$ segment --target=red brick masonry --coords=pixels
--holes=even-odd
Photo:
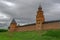
[[[43,23],[43,25],[42,30],[46,30],[53,29],[60,29],[60,22],[50,22],[52,23],[48,22],[50,23],[47,22],[45,23]],[[26,25],[18,27],[17,27],[16,31],[29,31],[36,30],[35,26],[36,28],[36,24],[28,24],[30,25]]]

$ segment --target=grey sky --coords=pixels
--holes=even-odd
[[[36,14],[39,4],[41,3],[44,13],[45,19],[45,21],[49,21],[56,20],[60,20],[60,0],[0,0],[0,23],[4,25],[6,24],[7,25],[11,22],[12,18],[15,18],[18,24],[19,23],[20,24],[33,23],[35,22],[35,18],[37,13]]]

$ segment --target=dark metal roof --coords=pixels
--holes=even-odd
[[[53,21],[46,21],[42,24],[51,23],[60,22],[60,20],[57,20]],[[36,25],[36,23],[31,23],[33,24],[29,24],[21,26],[19,27],[31,26],[32,25]]]
[[[16,23],[15,19],[13,19],[11,23]]]
[[[42,8],[41,4],[40,4],[38,9],[42,9]]]
[[[45,21],[44,24],[47,23],[51,23],[60,22],[60,20],[54,20],[52,21]]]

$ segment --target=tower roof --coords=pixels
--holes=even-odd
[[[42,9],[42,8],[41,4],[40,4],[38,9]]]
[[[15,19],[13,19],[11,23],[16,23]]]

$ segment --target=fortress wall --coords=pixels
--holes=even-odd
[[[60,22],[54,22],[52,23],[44,23],[42,29],[43,30],[55,29],[60,29]],[[36,25],[29,25],[27,26],[22,26],[17,28],[17,31],[29,31],[36,30]]]
[[[47,23],[43,24],[43,28],[44,30],[55,29],[60,29],[60,22],[55,22],[51,23]]]
[[[17,31],[31,31],[36,29],[35,26],[36,25],[28,25],[30,26],[25,26],[19,27],[18,26]]]

